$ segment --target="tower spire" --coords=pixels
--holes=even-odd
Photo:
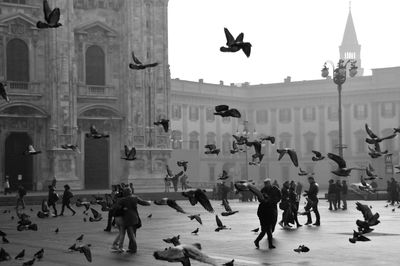
[[[363,70],[361,67],[361,61],[360,54],[361,46],[358,42],[357,36],[352,16],[351,9],[351,1],[349,1],[349,11],[345,28],[341,45],[339,46],[340,58],[346,60],[350,59],[357,60],[357,64],[358,70],[359,75],[363,75]]]

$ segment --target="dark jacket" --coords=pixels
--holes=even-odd
[[[319,187],[318,185],[315,181],[311,183],[310,184],[309,190],[306,193],[309,199],[315,202],[319,201],[318,200],[318,199],[317,195],[319,191]]]
[[[328,189],[328,194],[335,194],[336,193],[335,188],[336,190],[336,185],[334,183],[330,183]]]
[[[73,196],[72,192],[69,190],[64,190],[63,196],[62,198],[62,202],[63,204],[67,204],[71,202],[70,201]]]
[[[56,193],[54,189],[50,189],[48,195],[48,205],[51,205],[57,202],[59,198],[58,194]]]
[[[140,228],[141,226],[141,221],[138,212],[137,208],[137,204],[144,205],[149,205],[149,203],[135,196],[127,196],[129,197],[122,198],[119,202],[120,208],[121,206],[124,211],[123,216],[124,223],[127,227],[132,226],[136,228]]]
[[[342,186],[341,191],[342,195],[347,195],[348,189],[348,188],[347,184],[342,184]]]
[[[277,206],[278,203],[281,199],[281,193],[279,189],[275,186],[272,186],[268,189],[265,187],[261,189],[261,193],[265,194],[267,196],[265,200],[260,201],[260,203],[257,212],[261,224],[270,224],[275,225],[277,220],[277,213],[278,215]]]

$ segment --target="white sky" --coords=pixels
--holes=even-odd
[[[338,47],[341,43],[349,10],[349,0],[173,0],[169,0],[168,26],[169,30],[169,60],[172,78],[197,81],[201,77],[208,83],[218,83],[222,79],[226,84],[248,82],[252,84],[283,82],[285,76],[291,76],[293,80],[303,80],[320,79],[320,70],[327,59],[337,62],[340,56]],[[365,75],[370,75],[373,68],[400,66],[400,0],[352,0],[351,9],[358,40],[361,45],[361,57]],[[251,42],[253,46],[250,58],[246,57],[242,51],[235,53],[221,53],[219,47],[226,44],[223,27],[228,28],[234,37],[243,31],[245,41]]]

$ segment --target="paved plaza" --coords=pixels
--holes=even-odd
[[[362,202],[373,207],[372,211],[381,213],[380,224],[375,227],[375,231],[367,235],[372,241],[352,244],[347,240],[355,227],[355,219],[362,219],[362,214],[356,210],[354,201],[348,201],[349,210],[329,212],[326,200],[320,200],[321,227],[304,226],[296,230],[283,230],[278,224],[274,234],[276,250],[268,250],[266,238],[261,242],[261,248],[256,250],[253,242],[257,235],[250,231],[259,226],[256,214],[258,204],[254,202],[243,203],[236,200],[230,200],[232,210],[239,210],[239,213],[229,217],[218,216],[231,230],[216,231],[215,215],[205,212],[201,206],[190,206],[189,201],[177,201],[190,214],[200,213],[203,221],[202,226],[194,220],[190,221],[187,215],[179,213],[167,206],[153,205],[139,208],[143,226],[138,232],[138,253],[134,255],[110,253],[111,244],[116,235],[116,228],[110,233],[104,232],[106,221],[94,222],[83,222],[83,208],[79,208],[77,215],[71,217],[68,209],[65,217],[39,219],[35,216],[40,206],[34,206],[34,212],[30,211],[31,206],[27,206],[27,211],[32,217],[33,222],[38,224],[40,230],[17,232],[16,227],[16,219],[11,221],[11,214],[2,214],[7,207],[0,207],[0,229],[5,232],[10,243],[1,245],[13,258],[21,249],[26,249],[25,259],[21,261],[14,260],[0,263],[2,265],[22,265],[23,261],[30,259],[39,248],[44,248],[44,258],[34,265],[100,265],[181,265],[181,264],[154,260],[152,253],[156,250],[161,250],[170,245],[161,240],[179,234],[182,243],[201,243],[204,252],[222,264],[235,258],[235,265],[398,265],[400,260],[398,245],[400,241],[400,209],[396,208],[393,213],[392,207],[385,208],[386,201],[374,201]],[[72,253],[67,252],[67,248],[72,245],[80,234],[85,234],[83,243],[92,243],[93,262],[89,263],[82,254],[76,252]],[[302,244],[310,247],[310,252],[299,254],[292,250]],[[220,201],[211,201],[218,215],[223,211]],[[201,229],[197,237],[189,233],[198,227]],[[305,216],[300,216],[300,221],[303,225],[306,220]],[[193,260],[191,265],[206,265]],[[58,226],[61,231],[57,234],[53,232]],[[153,218],[146,218],[151,213]],[[96,209],[100,209],[97,204]]]

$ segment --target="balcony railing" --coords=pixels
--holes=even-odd
[[[7,80],[6,82],[7,84],[7,88],[6,88],[9,93],[13,93],[20,94],[18,93],[25,94],[42,94],[43,90],[40,85],[42,83],[36,82],[31,82],[15,81],[11,81]]]
[[[114,86],[107,86],[91,85],[79,84],[78,86],[79,96],[82,97],[106,98],[116,98],[117,96],[116,90]]]

